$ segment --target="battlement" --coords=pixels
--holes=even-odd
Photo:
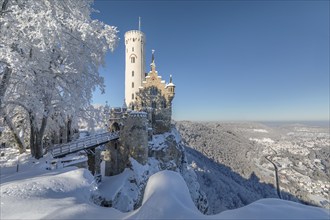
[[[126,45],[131,42],[141,42],[142,46],[143,45],[145,41],[145,37],[144,33],[138,30],[132,30],[125,33],[125,43]]]
[[[124,36],[125,36],[125,38],[129,36],[127,35],[134,35],[139,34],[143,36],[145,36],[145,35],[142,31],[138,30],[129,30],[131,31],[127,31]]]

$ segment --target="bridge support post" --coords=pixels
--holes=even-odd
[[[104,159],[105,161],[105,176],[111,176],[116,175],[122,172],[127,167],[128,159],[128,152],[120,146],[120,141],[116,140],[109,142],[106,146],[106,150]]]
[[[101,176],[101,150],[98,146],[96,149],[95,147],[95,176]]]
[[[95,149],[90,149],[90,151],[86,151],[87,153],[88,160],[87,162],[88,166],[88,170],[93,174],[91,175],[95,175]]]
[[[91,172],[93,176],[100,176],[101,174],[101,149],[98,148],[100,147],[97,147],[93,149],[89,149],[89,150],[85,152],[87,152],[88,162],[87,160],[88,166],[88,168],[90,172]]]

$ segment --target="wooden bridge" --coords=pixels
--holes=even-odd
[[[54,145],[50,150],[54,158],[62,157],[68,154],[74,153],[83,150],[88,150],[109,142],[110,141],[115,140],[119,138],[119,131],[114,131],[116,132],[107,132],[94,135],[85,137],[68,143]]]

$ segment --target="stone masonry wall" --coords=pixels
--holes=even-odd
[[[130,113],[129,117],[126,119],[125,124],[123,128],[120,133],[120,140],[123,146],[127,148],[129,152],[129,155],[142,164],[145,164],[148,158],[148,143],[147,120],[147,114],[143,112],[136,112],[134,113]]]

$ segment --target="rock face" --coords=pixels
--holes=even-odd
[[[198,181],[197,176],[194,170],[189,166],[188,167],[186,162],[185,161],[186,166],[183,166],[183,171],[182,169],[181,174],[186,182],[187,185],[192,199],[194,202],[197,208],[204,214],[208,213],[209,205],[206,195],[201,189],[200,185]]]
[[[160,162],[161,169],[165,170],[182,170],[182,167],[184,163],[184,150],[180,143],[178,142],[177,141],[175,135],[171,133],[166,133],[162,135],[155,135],[154,134],[153,139],[149,144],[149,157],[153,157],[154,158]]]
[[[163,134],[153,135],[153,139],[148,142],[148,152],[149,156],[146,160],[138,155],[131,155],[128,162],[130,166],[122,173],[118,175],[124,176],[121,184],[114,186],[118,188],[115,194],[108,197],[104,197],[102,202],[98,204],[107,204],[107,206],[111,206],[124,212],[131,211],[137,208],[141,205],[146,184],[150,176],[162,170],[171,170],[180,173],[186,181],[192,199],[197,207],[202,213],[206,213],[208,209],[208,203],[205,194],[201,192],[199,183],[197,181],[197,176],[193,170],[188,165],[184,148],[181,142],[181,137],[175,128],[172,128],[171,131]],[[106,183],[107,179],[112,177],[105,177],[105,182],[100,184],[100,188],[105,187],[101,185]]]

